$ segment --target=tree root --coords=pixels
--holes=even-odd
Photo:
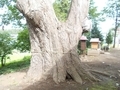
[[[108,77],[112,76],[111,75],[105,72],[94,70],[89,70],[92,74],[92,72],[95,73]]]

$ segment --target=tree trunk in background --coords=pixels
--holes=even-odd
[[[4,67],[5,66],[4,57],[3,55],[1,58],[1,66]]]
[[[53,9],[52,3],[49,2],[49,0],[17,0],[17,7],[25,17],[27,21],[29,27],[31,46],[31,51],[32,55],[30,67],[28,71],[28,76],[29,76],[33,79],[39,80],[39,79],[43,78],[47,78],[48,76],[52,76],[54,81],[57,83],[65,81],[66,77],[68,76],[72,77],[75,81],[81,83],[85,80],[89,80],[91,81],[96,80],[89,72],[84,69],[79,59],[79,57],[77,53],[77,45],[80,37],[82,33],[82,27],[81,25],[88,13],[89,4],[89,0],[72,0],[71,5],[71,6],[67,21],[64,23],[59,22],[58,19],[57,19]]]

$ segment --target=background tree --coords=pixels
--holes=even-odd
[[[99,39],[102,43],[104,39],[103,40],[103,35],[101,33],[98,28],[97,24],[96,22],[93,26],[92,30],[91,31],[91,38],[99,38]]]
[[[107,6],[103,8],[105,9],[103,11],[106,16],[111,18],[115,20],[115,26],[114,33],[114,37],[113,48],[115,48],[116,41],[116,37],[117,29],[120,24],[119,17],[120,19],[120,13],[119,15],[120,11],[120,0],[108,0]]]
[[[96,5],[95,7],[95,3],[94,0],[90,0],[89,13],[89,18],[91,19],[92,23],[92,27],[91,31],[90,31],[87,33],[85,33],[85,37],[86,35],[88,40],[87,43],[87,47],[90,47],[90,39],[93,38],[99,38],[101,42],[102,40],[103,42],[103,36],[101,32],[100,33],[100,28],[98,27],[100,22],[104,21],[105,20],[103,14],[102,16],[103,12],[98,12],[97,7]]]
[[[4,66],[6,61],[7,56],[8,54],[12,54],[12,50],[14,49],[14,41],[11,37],[9,33],[5,32],[1,33],[0,34],[0,57],[1,65]]]
[[[86,35],[88,40],[87,43],[87,47],[90,47],[90,39],[93,38],[99,38],[99,39],[102,43],[104,41],[104,37],[98,27],[98,24],[96,23],[95,22],[92,26],[92,30],[87,33],[85,33],[85,37]]]
[[[15,26],[13,27],[23,27],[27,24],[25,22],[23,25],[23,21],[25,21],[25,19],[22,14],[20,14],[19,10],[17,10],[15,2],[17,0],[0,0],[0,8],[4,8],[5,10],[5,12],[0,14],[0,16],[2,20],[2,22],[0,22],[0,25],[6,25],[11,24]]]
[[[5,13],[1,13],[0,18],[1,16],[2,22],[0,22],[0,25],[7,25],[11,24],[15,27],[22,28],[23,30],[18,34],[17,41],[15,45],[15,48],[21,51],[22,52],[29,51],[30,49],[30,45],[29,34],[28,29],[26,25],[26,21],[24,17],[19,11],[16,7],[16,0],[9,0],[11,1],[7,0],[0,0],[0,8],[2,8],[6,9]]]
[[[111,31],[110,29],[106,37],[106,43],[108,44],[108,48],[109,46],[113,41],[113,36]]]
[[[56,15],[57,16],[59,20],[64,21],[67,19],[68,11],[69,13],[70,4],[71,0],[55,0],[54,4],[53,5]]]
[[[19,32],[17,38],[16,44],[15,47],[16,49],[21,51],[22,52],[30,51],[30,44],[29,33],[27,28],[25,28],[25,29]]]
[[[87,38],[88,40],[86,42],[88,48],[90,48],[91,42],[90,44],[91,35],[91,31],[89,31],[89,32],[84,34]]]
[[[89,9],[90,7],[89,12],[89,18],[93,21],[91,22],[95,21],[93,20],[100,21],[100,15],[102,14],[97,11],[97,6],[95,6],[95,4],[94,0],[90,0],[90,4]]]

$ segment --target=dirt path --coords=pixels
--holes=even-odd
[[[91,69],[99,71],[106,72],[111,76],[109,77],[113,77],[115,79],[113,80],[117,80],[115,81],[120,83],[120,50],[112,49],[114,50],[109,50],[111,51],[104,53],[106,54],[100,54],[100,55],[96,57],[97,56],[91,56],[87,57],[91,60],[90,62],[86,62],[91,68]]]
[[[57,85],[50,79],[46,81],[42,82],[31,83],[25,79],[26,73],[27,72],[15,72],[17,73],[12,73],[4,75],[0,75],[0,90],[82,90],[84,89],[80,89],[80,85],[75,83],[76,82],[70,81],[68,81]],[[117,83],[119,83],[120,85],[120,50],[116,50],[115,49],[111,50],[105,54],[101,54],[98,56],[87,56],[87,58],[88,60],[83,62],[83,63],[87,63],[90,67],[88,68],[90,69],[103,72],[107,72],[110,76],[109,78],[107,77],[107,79],[112,79]],[[100,77],[100,76],[96,74],[96,76],[102,79],[106,79],[106,78]],[[86,85],[83,87],[87,87],[87,83]]]
[[[0,78],[0,90],[9,90],[11,86],[12,89],[12,86],[16,86],[20,84],[22,81],[21,81],[23,78],[25,74],[24,72],[15,72],[17,73],[12,73],[4,75],[1,75]]]

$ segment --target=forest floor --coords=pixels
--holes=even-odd
[[[108,52],[104,53],[106,54],[101,54],[97,56],[88,56],[84,57],[87,58],[81,62],[84,63],[88,65],[87,68],[92,70],[92,73],[101,80],[100,82],[96,83],[87,83],[87,82],[82,85],[79,84],[71,80],[69,80],[65,82],[59,84],[55,84],[52,79],[48,79],[44,81],[40,82],[32,83],[26,79],[26,74],[27,70],[22,70],[18,72],[6,74],[4,75],[0,75],[0,90],[120,90],[120,50],[116,49],[113,49]]]

